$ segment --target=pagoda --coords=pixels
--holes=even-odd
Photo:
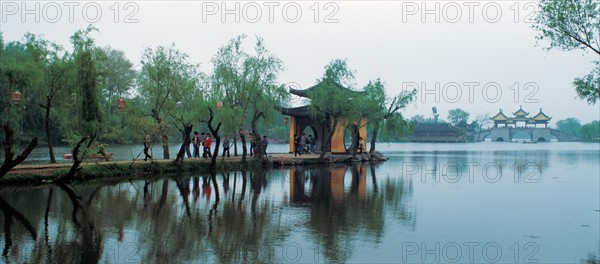
[[[525,111],[520,107],[517,111],[513,113],[513,117],[507,117],[500,108],[499,113],[492,117],[491,116],[491,120],[494,121],[494,128],[503,127],[513,127],[511,128],[524,127],[524,128],[531,127],[535,128],[539,125],[544,125],[544,129],[548,127],[548,122],[552,119],[542,111],[542,108],[540,108],[539,113],[532,117],[529,117],[529,113]]]

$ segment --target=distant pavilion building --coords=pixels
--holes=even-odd
[[[524,111],[520,106],[519,110],[513,113],[513,117],[509,117],[504,114],[502,109],[499,110],[499,113],[492,117],[491,120],[494,121],[494,128],[505,127],[511,127],[515,128],[520,127],[530,127],[535,128],[539,125],[543,125],[545,129],[548,127],[548,123],[552,119],[542,111],[542,108],[540,108],[539,113],[532,117],[528,117],[529,113]]]
[[[460,136],[460,132],[458,128],[455,127],[448,123],[442,122],[424,122],[416,125],[413,129],[413,142],[440,143],[448,143],[463,142],[466,140]]]

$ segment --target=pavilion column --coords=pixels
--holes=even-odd
[[[290,124],[289,143],[289,153],[294,153],[295,148],[294,143],[294,135],[296,132],[296,118],[293,116],[291,116],[290,119]]]

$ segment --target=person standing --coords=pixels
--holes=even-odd
[[[224,136],[224,140],[222,144],[223,148],[223,152],[222,156],[223,158],[225,157],[225,153],[227,153],[227,156],[229,159],[230,155],[230,141],[228,137],[226,136]]]
[[[306,153],[307,151],[306,152],[306,147],[305,143],[307,138],[305,134],[306,133],[302,133],[301,139],[300,140],[301,152]]]
[[[199,158],[199,150],[201,142],[201,139],[198,133],[198,131],[196,131],[195,130],[193,139],[192,141],[194,149],[193,157],[195,158]]]
[[[205,158],[206,158],[207,155],[206,150],[204,147],[204,142],[206,138],[206,133],[202,132],[200,137],[201,141],[200,139],[200,145],[202,146],[203,152],[202,157]]]
[[[294,150],[295,148],[294,156],[296,157],[298,153],[301,157],[302,154],[300,150],[301,146],[300,141],[301,141],[300,137],[295,134],[294,135]]]
[[[364,141],[362,137],[359,137],[358,152],[360,153],[364,152]]]
[[[267,156],[267,152],[266,152],[268,145],[268,141],[266,136],[267,135],[263,136],[262,143],[262,148],[264,156]]]
[[[311,135],[310,134],[308,138],[309,144],[309,149],[312,154],[316,153],[315,152],[316,144],[316,138],[315,138]]]
[[[150,148],[151,143],[151,139],[149,134],[145,131],[144,134],[145,134],[143,142],[144,144],[144,152],[145,156],[144,161],[147,161],[148,158],[152,159],[152,157],[148,152]]]
[[[207,158],[210,158],[211,156],[211,150],[210,150],[212,143],[212,139],[210,135],[210,134],[207,133],[204,142],[204,151],[206,152],[207,156]]]
[[[253,156],[255,148],[254,150],[255,146],[256,147],[254,134],[252,133],[250,133],[250,156]]]

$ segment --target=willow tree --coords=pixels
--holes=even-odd
[[[106,132],[102,135],[103,140],[110,142],[124,142],[128,136],[131,137],[131,127],[127,127],[130,123],[125,113],[118,112],[117,105],[118,100],[122,99],[126,100],[129,106],[133,105],[131,94],[135,85],[135,78],[137,73],[133,67],[132,62],[127,59],[123,51],[116,50],[110,47],[106,47],[96,50],[100,57],[97,64],[97,70],[100,78],[98,85],[100,89],[100,104],[106,124]],[[129,112],[133,108],[128,107]]]
[[[571,50],[580,49],[593,52],[600,57],[600,3],[596,0],[540,0],[539,5],[539,10],[534,27],[539,33],[538,39],[550,39],[550,45],[548,49],[556,48],[566,50]],[[591,73],[581,78],[576,78],[573,83],[580,99],[585,100],[590,104],[595,104],[600,98],[600,60],[593,61],[594,67]]]
[[[188,64],[185,70],[180,71],[180,79],[176,89],[172,91],[171,95],[172,99],[176,101],[176,107],[170,109],[168,115],[174,119],[173,125],[182,133],[182,144],[178,152],[175,160],[175,164],[181,164],[184,158],[185,152],[189,150],[189,146],[191,142],[191,133],[194,125],[200,118],[204,109],[202,106],[204,103],[204,95],[200,85],[200,79],[201,75],[197,70],[196,65]]]
[[[51,114],[62,103],[58,99],[66,96],[66,86],[69,81],[69,72],[71,69],[71,61],[68,56],[69,56],[63,48],[57,44],[44,39],[43,37],[34,35],[29,33],[25,35],[26,41],[26,47],[32,58],[34,63],[31,65],[31,69],[36,73],[31,79],[34,83],[35,88],[39,102],[39,106],[44,110],[44,126],[48,147],[49,154],[51,163],[57,163],[53,147],[52,125]]]
[[[320,159],[324,159],[326,150],[330,150],[332,138],[336,128],[344,118],[355,117],[359,116],[362,111],[359,107],[351,102],[350,98],[352,98],[354,91],[347,89],[353,87],[354,75],[354,71],[348,68],[346,60],[336,59],[329,63],[325,68],[325,72],[322,78],[318,82],[317,88],[310,91],[308,95],[310,101],[309,110],[309,115],[323,125],[327,132],[322,145]]]
[[[13,150],[15,146],[13,146],[13,137],[14,133],[13,126],[15,119],[18,113],[17,109],[12,109],[14,103],[12,93],[18,89],[27,88],[29,79],[32,75],[30,69],[25,62],[31,57],[27,54],[26,49],[22,43],[14,42],[9,43],[5,46],[0,34],[0,85],[2,88],[2,98],[1,103],[3,114],[1,118],[4,135],[4,139],[1,143],[4,148],[4,159],[0,169],[0,178],[4,176],[8,171],[25,160],[38,143],[37,137],[33,137],[28,146],[15,159]]]
[[[387,98],[385,90],[385,84],[379,79],[375,79],[377,80],[371,81],[365,86],[364,90],[366,94],[365,100],[367,101],[362,104],[367,108],[366,114],[367,113],[369,122],[372,126],[372,133],[369,152],[374,153],[376,149],[376,143],[380,125],[385,124],[384,128],[389,129],[396,128],[395,124],[389,124],[403,121],[402,115],[397,114],[401,109],[405,108],[408,104],[414,100],[416,94],[416,90],[410,91],[403,91],[397,95],[391,98]]]
[[[256,153],[260,161],[264,154],[262,138],[257,126],[259,121],[264,121],[268,123],[273,121],[272,108],[279,107],[286,101],[289,96],[284,86],[277,83],[278,74],[283,71],[283,62],[276,57],[267,50],[261,38],[257,38],[255,46],[255,54],[249,56],[245,62],[245,67],[247,74],[244,87],[248,96],[251,100],[249,102],[252,113],[250,121],[252,132],[258,147]]]
[[[83,127],[82,128],[83,135],[91,135],[96,136],[100,129],[100,124],[102,121],[102,117],[100,112],[98,96],[98,75],[96,71],[92,54],[92,48],[86,44],[74,53],[77,70],[77,84],[81,90],[81,117]]]
[[[177,89],[189,86],[190,79],[194,74],[196,66],[190,63],[187,54],[181,52],[173,45],[169,47],[160,46],[154,49],[149,48],[145,50],[141,63],[142,67],[137,79],[141,96],[146,99],[150,107],[150,115],[156,122],[159,126],[159,131],[163,145],[163,159],[170,159],[168,130],[169,126],[168,113],[173,112],[177,105],[178,99],[182,97],[177,95]]]
[[[213,67],[213,71],[210,75],[209,84],[210,94],[216,99],[221,101],[225,110],[231,110],[234,115],[222,120],[228,123],[224,127],[226,134],[233,135],[237,135],[234,139],[234,155],[237,155],[237,137],[238,135],[242,143],[242,163],[245,163],[247,154],[246,137],[243,126],[246,116],[246,112],[249,105],[248,98],[245,96],[243,87],[245,82],[244,62],[248,55],[242,48],[242,43],[246,35],[241,35],[232,39],[225,45],[221,47],[211,60]]]
[[[81,169],[80,165],[88,152],[97,145],[96,140],[97,136],[102,133],[102,115],[99,108],[98,87],[99,76],[96,67],[97,57],[94,39],[90,36],[92,32],[97,31],[95,27],[89,26],[85,29],[79,30],[70,37],[71,42],[73,46],[73,52],[71,56],[73,70],[69,76],[69,90],[75,97],[73,105],[73,109],[69,109],[70,115],[66,116],[63,125],[68,131],[67,141],[75,146],[72,150],[73,159],[73,163],[67,174],[59,176],[56,180],[60,182],[70,180]]]
[[[470,116],[470,114],[464,110],[459,108],[455,108],[448,111],[448,117],[447,115],[448,120],[453,126],[457,126],[461,123],[467,123],[468,120]]]
[[[283,68],[283,63],[267,50],[262,39],[257,36],[253,54],[245,51],[242,44],[246,36],[242,35],[229,41],[227,45],[219,49],[218,53],[212,59],[214,70],[211,76],[212,92],[214,96],[222,97],[223,107],[229,111],[226,128],[229,133],[236,130],[242,141],[243,151],[242,162],[246,162],[246,157],[245,130],[243,126],[248,117],[251,129],[257,141],[257,145],[262,147],[262,139],[258,129],[258,123],[262,121],[269,123],[273,121],[272,109],[280,106],[286,100],[288,95],[283,85],[278,85],[277,79]],[[256,155],[262,158],[263,150],[259,147]]]

